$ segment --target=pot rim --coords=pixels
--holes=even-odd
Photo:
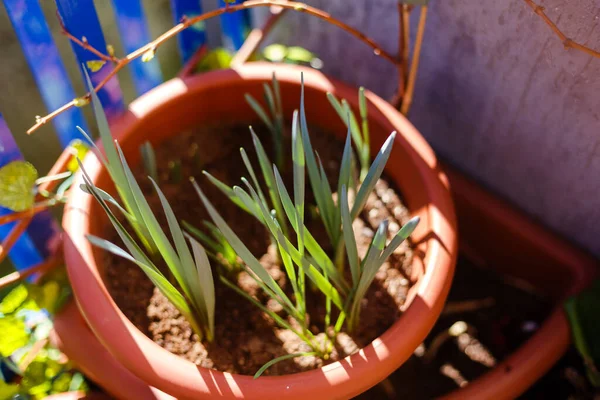
[[[415,297],[399,319],[383,334],[358,352],[341,360],[318,369],[282,376],[265,376],[256,381],[250,376],[227,373],[199,367],[159,346],[137,329],[120,311],[110,296],[99,274],[91,244],[84,238],[90,227],[89,212],[93,198],[76,189],[70,194],[63,219],[65,233],[64,252],[68,272],[78,304],[88,324],[103,345],[126,367],[149,384],[178,397],[186,398],[200,395],[236,398],[283,396],[291,398],[302,398],[316,391],[327,398],[345,398],[358,394],[383,379],[409,357],[430,331],[442,309],[452,281],[457,253],[456,220],[446,178],[439,166],[432,150],[415,128],[393,107],[373,93],[366,91],[367,99],[381,112],[372,117],[384,126],[392,124],[399,131],[395,144],[410,149],[411,163],[427,191],[427,203],[419,211],[425,218],[426,224],[421,224],[413,236],[415,242],[425,244],[424,275],[416,284]],[[181,79],[175,78],[161,85],[134,101],[126,114],[112,125],[115,139],[119,140],[146,117],[191,88],[212,87],[234,79],[269,81],[273,70],[277,71],[278,81],[297,84],[300,70],[304,73],[305,85],[324,92],[333,89],[337,92],[355,93],[355,89],[329,78],[317,71],[303,67],[262,63],[250,63],[231,70],[220,70]],[[104,168],[94,156],[87,156],[83,166],[95,183]],[[83,182],[80,173],[74,187]],[[355,100],[345,96],[354,107]]]

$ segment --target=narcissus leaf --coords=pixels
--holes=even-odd
[[[39,174],[33,165],[25,161],[18,160],[10,163],[0,168],[0,205],[15,212],[27,210],[33,206],[35,194],[33,189]]]

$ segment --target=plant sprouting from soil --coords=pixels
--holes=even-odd
[[[118,143],[113,142],[104,114],[96,95],[92,92],[92,101],[100,127],[100,135],[107,157],[102,156],[97,148],[92,149],[107,169],[123,202],[124,207],[108,193],[96,187],[82,167],[84,183],[81,187],[98,201],[116,230],[126,249],[94,236],[87,236],[92,244],[138,265],[154,284],[190,323],[201,339],[214,340],[215,291],[209,257],[217,261],[224,268],[217,270],[222,283],[258,307],[279,326],[292,332],[309,346],[311,351],[286,355],[268,362],[255,374],[256,378],[276,362],[295,357],[311,355],[327,360],[333,350],[335,337],[344,326],[351,333],[360,323],[361,303],[378,270],[399,245],[410,236],[419,221],[418,217],[410,219],[388,243],[388,221],[382,221],[373,236],[365,256],[360,259],[352,223],[363,210],[391,154],[395,132],[389,136],[358,182],[353,177],[353,140],[362,161],[366,160],[364,148],[369,145],[365,95],[360,91],[360,109],[363,120],[362,130],[353,132],[352,114],[347,102],[339,103],[346,115],[348,127],[336,186],[332,189],[320,157],[313,148],[309,134],[304,101],[304,85],[302,80],[300,109],[293,112],[291,133],[292,191],[288,191],[279,166],[272,163],[258,136],[250,129],[259,170],[255,170],[245,149],[239,151],[250,178],[242,178],[242,185],[230,187],[205,171],[207,178],[235,204],[258,220],[266,229],[278,253],[280,265],[290,284],[291,292],[286,292],[237,235],[193,179],[192,183],[213,222],[204,221],[204,229],[198,229],[186,222],[181,222],[187,232],[183,231],[166,198],[154,179],[150,178],[165,215],[170,235],[164,232],[134,176]],[[280,306],[282,312],[276,312],[239,287],[232,279],[241,271],[247,272],[265,294]],[[308,314],[307,297],[322,293],[325,304],[323,334],[317,334]],[[315,208],[333,245],[330,255],[306,226]],[[142,151],[146,153],[147,173],[156,169],[148,161],[155,158],[147,145]],[[306,204],[306,186],[308,180],[316,204]],[[121,213],[138,237],[134,239],[115,212]],[[357,142],[354,137],[358,131],[361,141]],[[280,91],[274,78],[275,93]],[[282,111],[280,103],[273,110]]]
[[[126,160],[118,143],[113,141],[104,112],[97,96],[93,92],[92,101],[100,131],[100,135],[106,154],[106,159],[94,145],[93,150],[107,169],[119,195],[125,204],[125,208],[108,193],[95,186],[80,162],[84,183],[81,188],[95,198],[101,206],[127,249],[127,251],[108,241],[92,235],[86,236],[91,243],[115,255],[126,259],[139,266],[153,283],[190,323],[194,331],[202,338],[212,341],[214,337],[214,318],[215,300],[214,285],[211,267],[205,250],[195,239],[183,232],[168,201],[153,178],[149,178],[160,200],[170,232],[170,238],[164,231],[149,205]],[[139,245],[112,210],[109,204],[120,212],[145,246],[145,250]],[[155,265],[161,258],[168,270],[167,275]],[[191,246],[192,252],[188,246],[187,241]]]
[[[349,125],[340,167],[337,189],[339,199],[336,203],[321,161],[313,149],[309,136],[304,104],[304,86],[302,85],[300,112],[294,111],[292,124],[291,147],[293,170],[293,195],[288,192],[278,167],[271,163],[257,135],[250,129],[262,174],[260,182],[243,148],[241,152],[251,180],[242,177],[243,185],[230,187],[207,173],[208,178],[236,204],[252,215],[265,226],[278,250],[282,264],[293,291],[293,297],[288,296],[218,212],[196,182],[192,182],[214,223],[243,262],[242,266],[268,296],[279,304],[286,314],[294,320],[294,325],[276,314],[224,277],[219,277],[225,284],[258,306],[282,327],[291,330],[312,348],[311,354],[327,359],[332,347],[331,339],[326,345],[316,340],[308,325],[306,298],[310,293],[306,289],[306,278],[324,295],[327,313],[323,332],[338,334],[345,323],[350,332],[359,324],[361,302],[380,267],[398,246],[412,233],[419,221],[417,216],[401,228],[395,237],[387,245],[388,221],[381,222],[364,258],[360,261],[351,221],[359,216],[383,171],[392,149],[395,132],[390,135],[369,167],[350,205],[352,137],[352,131]],[[348,260],[349,274],[346,274],[346,262],[337,265],[305,226],[305,200],[306,170],[321,218],[333,243],[342,243],[334,249],[347,249],[342,261]],[[336,308],[337,321],[331,327],[332,305]],[[269,202],[262,190],[263,185],[269,192]],[[287,225],[291,228],[288,234],[284,230]],[[294,356],[289,354],[280,360]]]
[[[144,169],[149,176],[156,181],[158,181],[158,170],[155,153],[154,149],[152,145],[149,141],[145,141],[140,147],[140,153]]]
[[[355,115],[346,99],[338,100],[333,93],[329,92],[327,94],[328,99],[342,120],[350,130],[354,144],[359,154],[360,170],[360,180],[365,180],[370,164],[370,136],[369,132],[367,104],[364,87],[360,87],[358,92],[360,117],[361,117],[360,126]]]
[[[208,256],[226,269],[228,273],[233,274],[240,272],[242,270],[240,260],[235,251],[217,227],[209,221],[204,220],[203,224],[206,230],[208,230],[209,234],[207,234],[186,221],[182,221],[182,225],[185,230],[205,247]]]
[[[282,170],[284,162],[283,145],[283,140],[284,120],[280,88],[279,83],[273,71],[271,87],[266,83],[263,84],[264,98],[268,106],[269,115],[264,109],[250,94],[245,94],[245,99],[261,120],[266,125],[270,132],[272,137],[276,165]]]

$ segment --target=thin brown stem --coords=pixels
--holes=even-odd
[[[243,64],[246,63],[255,52],[271,30],[285,13],[288,10],[280,9],[276,12],[272,13],[262,27],[263,28],[256,28],[251,31],[241,47],[234,56],[231,62],[231,67],[234,68]]]
[[[399,28],[398,31],[398,57],[400,62],[397,66],[398,76],[398,87],[396,92],[391,101],[391,102],[397,109],[400,105],[404,95],[406,82],[408,73],[409,41],[410,32],[409,21],[409,11],[407,5],[398,2],[397,6],[398,14],[398,24]]]
[[[13,228],[5,238],[0,245],[0,263],[5,259],[9,252],[23,232],[26,230],[31,221],[31,217],[27,217],[20,220]]]
[[[13,222],[20,219],[28,217],[32,217],[37,214],[55,205],[64,204],[59,201],[51,202],[53,201],[42,201],[44,202],[37,203],[31,208],[25,211],[15,212],[1,216],[0,217],[0,225],[2,225]]]
[[[37,356],[44,348],[48,342],[48,338],[42,338],[35,342],[22,360],[18,366],[21,371],[25,371],[31,362],[33,362]]]
[[[61,29],[61,33],[69,38],[70,40],[86,50],[89,51],[97,56],[102,60],[108,62],[116,63],[120,61],[119,59],[114,56],[108,55],[101,52],[91,45],[89,43],[85,37],[81,40],[73,35],[68,31],[63,23],[62,19],[57,10],[57,16]]]
[[[408,78],[408,69],[410,46],[410,14],[413,8],[406,5],[407,4],[402,4],[401,14],[403,34],[402,35],[402,49],[401,56],[402,66],[404,73],[404,77],[405,83]]]
[[[537,4],[531,0],[523,0],[534,12],[535,14],[539,15],[542,20],[546,23],[559,38],[563,44],[565,48],[572,48],[583,52],[594,57],[600,58],[600,52],[592,49],[586,46],[576,42],[566,36],[546,14],[545,15],[544,7]]]
[[[44,273],[51,270],[61,264],[63,260],[62,255],[56,255],[34,266],[22,271],[16,271],[0,278],[0,289],[1,289],[18,282],[32,275],[39,273]]]
[[[183,66],[181,70],[178,75],[179,78],[184,78],[188,76],[193,74],[194,69],[198,63],[202,60],[208,51],[207,45],[202,45],[190,58]]]
[[[420,54],[425,28],[426,17],[428,8],[426,6],[422,6],[421,8],[415,43],[407,83],[405,95],[402,101],[401,112],[406,115],[409,110],[411,105],[415,87],[417,73],[419,64]]]
[[[278,0],[249,0],[244,3],[216,9],[193,18],[187,18],[167,31],[151,42],[143,46],[129,54],[124,58],[117,61],[113,69],[94,89],[95,93],[99,90],[115,75],[128,64],[133,60],[139,58],[148,51],[154,51],[165,42],[175,36],[182,31],[199,22],[230,12],[259,7],[276,6],[301,12],[311,15],[324,20],[342,29],[361,40],[372,48],[375,55],[382,57],[396,65],[400,61],[395,57],[382,49],[380,45],[370,38],[358,30],[336,19],[329,14],[321,10],[299,2]],[[75,99],[57,110],[43,117],[38,117],[35,124],[26,132],[30,134],[46,124],[58,115],[76,105]],[[89,93],[81,98],[89,99],[90,95]]]

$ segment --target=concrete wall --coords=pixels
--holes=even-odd
[[[518,205],[553,229],[600,256],[600,59],[572,50],[566,50],[544,22],[521,0],[498,1],[488,0],[431,0],[415,97],[409,117],[440,155]],[[326,71],[347,81],[365,86],[384,96],[391,96],[396,84],[394,68],[372,54],[367,46],[358,43],[344,32],[305,15],[286,16],[289,31],[303,33],[293,36],[283,32],[279,36],[315,51],[324,62]],[[395,51],[398,25],[395,2],[390,0],[353,0],[350,8],[347,0],[315,0],[310,2],[353,26],[360,27],[390,51]],[[592,0],[552,0],[543,2],[548,14],[570,38],[600,50],[600,3]]]
[[[498,1],[432,0],[413,107],[409,117],[441,156],[452,162],[554,229],[600,256],[600,60],[572,50],[567,51],[544,23],[520,0]],[[274,40],[303,46],[317,53],[325,63],[325,71],[346,81],[365,86],[386,97],[393,93],[396,83],[394,68],[344,32],[317,19],[301,14],[289,13],[274,34]],[[3,51],[0,67],[0,107],[13,131],[23,132],[44,109],[4,11],[0,6],[0,47]],[[395,0],[308,0],[310,4],[325,10],[351,25],[362,29],[392,52],[396,50],[397,18]],[[600,49],[599,4],[593,0],[550,0],[543,3],[551,17],[568,36],[593,48]],[[40,158],[40,147],[53,156],[58,149],[50,130],[31,137],[20,135],[18,139],[28,158],[36,160],[41,171],[50,165],[52,157]],[[167,0],[144,0],[154,37],[171,25]],[[172,76],[179,66],[173,42],[158,53],[165,77]],[[110,43],[119,45],[108,1],[96,1]],[[67,41],[57,34],[56,39],[80,94],[83,90]],[[41,1],[56,33],[53,1]],[[126,71],[120,77],[127,99],[134,97]],[[211,43],[218,42],[218,20],[209,25]],[[204,1],[206,8],[214,7],[215,0]]]

